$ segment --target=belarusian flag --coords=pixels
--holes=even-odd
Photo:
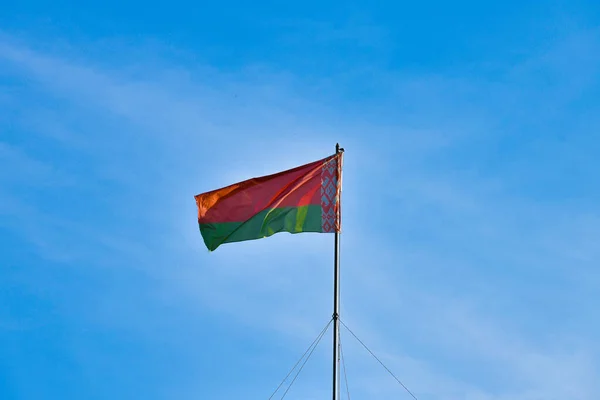
[[[340,207],[342,154],[341,152],[318,161],[272,175],[250,179],[216,190],[201,194],[195,196],[198,209],[198,221],[201,234],[208,249],[212,251],[222,244],[264,238],[279,232],[299,233],[304,232],[316,232],[323,233],[340,231]]]

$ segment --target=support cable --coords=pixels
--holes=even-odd
[[[271,400],[300,363],[307,356],[306,360],[304,362],[285,392],[281,398],[283,399],[293,384],[304,367],[304,366],[314,351],[316,347],[328,329],[334,319],[332,318],[313,341],[311,344],[300,358],[288,373],[268,399]]]
[[[350,400],[349,386],[348,383],[346,367],[341,340],[341,337],[340,339],[340,353],[342,364],[344,377],[347,395],[347,399]]]
[[[340,322],[361,345],[380,363],[384,368],[405,390],[408,393],[414,398],[412,399],[418,400],[416,396],[401,382],[385,364],[367,347],[352,331],[344,322],[340,320]]]

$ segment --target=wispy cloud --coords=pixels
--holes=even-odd
[[[6,38],[0,44],[0,60],[4,73],[29,83],[28,92],[60,104],[54,110],[43,102],[28,106],[26,115],[1,116],[30,133],[36,142],[14,135],[0,143],[1,164],[3,225],[27,238],[45,258],[87,268],[127,267],[145,278],[139,297],[164,311],[176,303],[186,314],[178,322],[215,312],[235,318],[239,328],[268,333],[301,351],[329,316],[331,237],[276,235],[268,240],[240,244],[209,255],[204,250],[195,224],[193,194],[252,176],[265,174],[323,156],[337,140],[348,149],[344,181],[343,288],[345,321],[392,366],[421,399],[524,400],[566,398],[586,400],[597,397],[599,370],[593,305],[600,280],[595,270],[598,209],[592,200],[598,198],[597,186],[584,179],[570,185],[580,196],[557,191],[546,204],[538,193],[549,189],[540,182],[550,170],[559,176],[549,183],[570,184],[559,168],[570,167],[586,179],[594,162],[589,153],[600,141],[583,126],[573,126],[568,137],[554,136],[556,131],[518,140],[525,132],[505,133],[519,125],[538,128],[571,118],[563,110],[598,83],[595,76],[597,31],[566,39],[550,51],[514,66],[503,66],[504,75],[478,80],[405,76],[384,70],[373,79],[391,87],[383,92],[381,103],[366,105],[362,115],[343,114],[359,106],[350,102],[318,109],[323,102],[302,89],[302,78],[253,70],[224,75],[209,69],[163,69],[140,74],[141,66],[107,68],[26,48]],[[140,309],[140,300],[130,299],[118,284],[110,294],[88,293],[94,309],[84,320],[151,340],[160,340],[146,330],[150,325],[164,333],[169,329]],[[372,398],[400,396],[401,390],[366,363],[358,348],[348,344],[348,357],[354,364],[355,389]],[[321,383],[309,379],[305,399],[320,395]],[[28,94],[9,94],[4,103],[23,104]],[[174,392],[184,397],[197,387],[180,382]],[[46,142],[60,153],[59,160],[40,149]],[[564,65],[563,57],[585,60],[585,66]],[[542,70],[548,76],[523,87]],[[184,333],[170,333],[173,345],[182,336],[191,341]],[[593,126],[598,117],[580,114]],[[186,327],[200,332],[201,321]]]

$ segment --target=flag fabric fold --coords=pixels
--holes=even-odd
[[[340,205],[342,165],[343,153],[340,152],[326,158],[285,171],[271,175],[249,179],[223,188],[200,194],[195,196],[198,212],[198,221],[201,234],[207,248],[212,252],[222,244],[264,238],[279,232],[299,233],[306,232],[331,233],[341,231],[341,209]]]

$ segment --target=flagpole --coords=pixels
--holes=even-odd
[[[333,329],[333,400],[338,400],[339,396],[338,392],[339,388],[338,384],[339,382],[339,307],[340,271],[340,259],[339,232],[337,229],[334,234],[334,290]],[[339,144],[336,144],[336,155],[341,152]],[[341,176],[337,176],[338,180],[341,180]],[[342,200],[338,198],[338,202]],[[338,203],[338,207],[342,205]]]

